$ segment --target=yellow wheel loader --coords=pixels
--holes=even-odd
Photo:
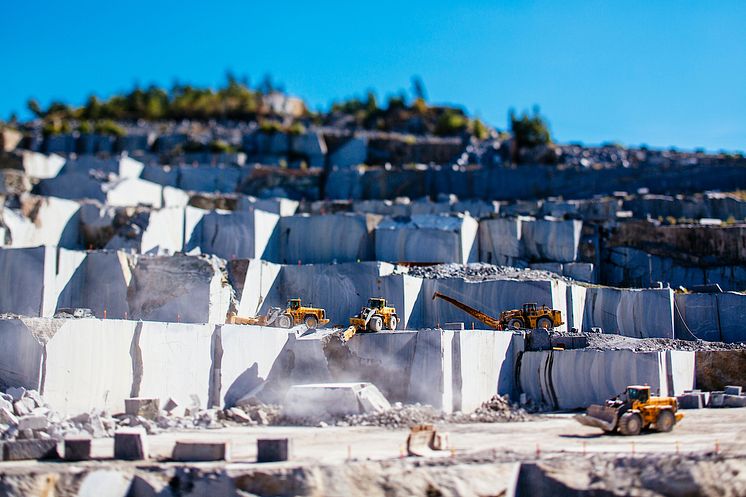
[[[264,326],[273,326],[287,329],[304,323],[309,328],[316,328],[330,322],[326,317],[325,310],[320,308],[308,307],[303,306],[299,298],[288,299],[286,310],[278,307],[270,308],[266,315],[248,318],[237,316],[234,314],[230,315],[228,322],[232,324],[246,324]]]
[[[396,329],[399,323],[399,319],[395,308],[386,305],[386,300],[382,298],[370,298],[367,306],[363,307],[357,315],[350,318],[350,326],[343,334],[343,339],[347,341],[358,332],[362,332],[366,331],[373,332],[378,332],[386,328],[392,331]]]
[[[617,431],[624,435],[638,435],[642,430],[651,428],[659,432],[669,432],[684,417],[683,413],[678,412],[678,403],[676,397],[663,397],[651,396],[650,386],[628,386],[624,393],[612,399],[606,401],[604,405],[591,405],[584,415],[576,415],[576,420],[585,425],[599,428],[609,433]]]

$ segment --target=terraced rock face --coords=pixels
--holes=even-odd
[[[696,383],[698,388],[704,391],[719,391],[723,390],[725,386],[731,385],[742,386],[746,385],[746,350],[742,349],[738,350],[716,351],[700,351],[696,352]]]

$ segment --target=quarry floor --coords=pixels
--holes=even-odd
[[[530,460],[543,456],[577,455],[599,453],[626,455],[673,453],[698,453],[719,451],[724,455],[746,455],[746,408],[686,410],[684,419],[669,433],[645,432],[636,438],[604,434],[599,430],[581,425],[572,418],[573,414],[548,414],[526,422],[458,424],[437,424],[438,429],[449,433],[453,452],[443,453],[441,457],[466,456],[470,453],[488,453],[491,449],[498,459]],[[147,437],[152,460],[135,462],[113,461],[113,439],[94,439],[92,447],[92,456],[101,460],[82,463],[64,463],[27,461],[0,463],[0,473],[31,470],[49,466],[142,467],[150,465],[185,465],[166,462],[176,440],[227,440],[231,442],[232,461],[227,463],[193,463],[188,465],[205,468],[228,467],[238,468],[255,464],[257,438],[290,437],[293,445],[293,459],[287,465],[322,464],[335,465],[351,459],[356,461],[396,459],[401,456],[408,430],[373,427],[237,427],[206,430],[167,432]]]

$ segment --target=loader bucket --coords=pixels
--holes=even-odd
[[[596,427],[608,432],[614,431],[617,425],[618,419],[618,409],[616,408],[597,405],[592,405],[587,409],[586,414],[575,416],[575,419],[582,424],[587,426]]]
[[[436,431],[432,424],[422,424],[411,427],[406,444],[407,454],[410,456],[418,456],[422,457],[436,455],[440,451],[445,451],[449,449],[448,434]]]

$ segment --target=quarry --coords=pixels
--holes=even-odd
[[[380,109],[388,130],[346,125],[351,116],[340,110],[317,116],[258,110],[247,120],[117,119],[115,133],[92,130],[82,110],[65,118],[73,128],[49,131],[56,114],[1,129],[0,169],[0,494],[93,496],[550,495],[743,495],[746,491],[746,292],[746,161],[742,155],[606,146],[556,145],[521,146],[518,132],[476,134],[473,125],[444,135],[433,132],[438,108],[418,112],[413,104],[402,117]],[[575,418],[614,407],[617,412],[594,429]],[[641,427],[628,424],[637,411]],[[412,112],[426,128],[414,128]]]

